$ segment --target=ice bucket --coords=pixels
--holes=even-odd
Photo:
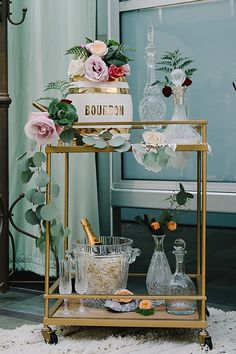
[[[101,236],[100,239],[103,245],[90,245],[77,242],[77,241],[73,243],[73,250],[70,252],[77,262],[79,266],[83,271],[86,282],[86,294],[114,294],[119,289],[126,288],[128,277],[129,264],[133,263],[138,255],[139,256],[141,252],[138,248],[132,248],[133,240],[128,238],[118,237],[111,237]]]

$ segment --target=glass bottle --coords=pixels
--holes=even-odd
[[[151,259],[146,278],[146,285],[149,295],[166,295],[166,291],[168,283],[169,283],[172,276],[171,270],[165,253],[163,244],[165,235],[153,235],[155,243],[155,249]],[[160,305],[164,303],[164,300],[158,300],[154,302],[156,305]]]
[[[196,290],[195,286],[189,276],[185,275],[184,257],[187,252],[185,249],[186,245],[185,241],[181,239],[176,239],[174,242],[174,249],[173,253],[176,258],[176,268],[175,272],[172,277],[168,286],[167,287],[167,291],[168,295],[196,295]],[[171,314],[180,315],[184,315],[191,314],[195,312],[197,307],[196,304],[196,300],[189,300],[176,299],[172,300],[166,300],[166,311]]]
[[[147,34],[148,43],[145,49],[145,54],[147,71],[146,84],[144,90],[143,97],[139,104],[139,113],[141,121],[152,121],[163,120],[165,116],[166,112],[166,106],[164,101],[161,95],[158,85],[153,85],[154,82],[156,82],[156,72],[155,68],[156,62],[156,54],[157,52],[156,47],[154,44],[154,29],[152,25],[148,25]],[[148,125],[147,128],[155,130],[159,127]]]
[[[82,218],[80,222],[85,232],[88,242],[89,245],[97,245],[102,244],[101,240],[99,239],[93,230],[87,218]]]
[[[174,107],[173,114],[171,120],[174,121],[184,121],[188,120],[186,112],[186,107],[184,97],[184,93],[187,86],[181,86],[186,78],[184,71],[180,69],[176,69],[171,72],[170,77],[171,80],[174,85],[171,86],[174,98]],[[166,127],[164,134],[168,143],[181,144],[196,144],[201,142],[201,137],[199,133],[188,124],[171,124]]]

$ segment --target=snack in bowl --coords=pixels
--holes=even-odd
[[[133,295],[133,293],[127,289],[121,289],[117,290],[114,294],[115,295]],[[132,301],[132,299],[130,298],[118,298],[120,299],[115,299],[115,301],[122,303],[128,303]]]

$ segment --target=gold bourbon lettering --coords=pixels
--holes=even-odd
[[[91,114],[94,115],[96,114],[96,109],[95,105],[92,105],[91,108]]]
[[[97,108],[97,115],[101,115],[102,113],[102,105],[98,105]]]
[[[90,109],[89,105],[85,105],[85,115],[89,115],[90,113]]]
[[[108,115],[113,116],[111,115],[122,116],[124,115],[124,106],[122,105],[108,105],[110,106],[104,105],[85,105],[85,115]]]

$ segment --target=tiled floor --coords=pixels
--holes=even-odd
[[[236,233],[235,229],[211,229],[207,229],[207,286],[208,306],[219,308],[226,310],[236,310]],[[40,291],[15,288],[11,287],[10,291],[6,293],[0,293],[0,328],[7,328],[11,329],[23,324],[41,323],[43,315],[43,295]],[[133,223],[123,223],[122,228],[122,236],[129,237],[134,240],[134,247],[138,247],[142,250],[142,254],[130,268],[130,272],[146,272],[153,252],[154,245],[153,240],[146,228],[141,225]],[[174,257],[172,253],[172,244],[175,238],[182,237],[187,242],[186,271],[191,273],[195,271],[195,227],[183,227],[180,233],[173,233],[165,237],[165,248],[172,270],[174,270]],[[135,284],[128,284],[128,288],[137,291],[145,285],[137,281]]]

